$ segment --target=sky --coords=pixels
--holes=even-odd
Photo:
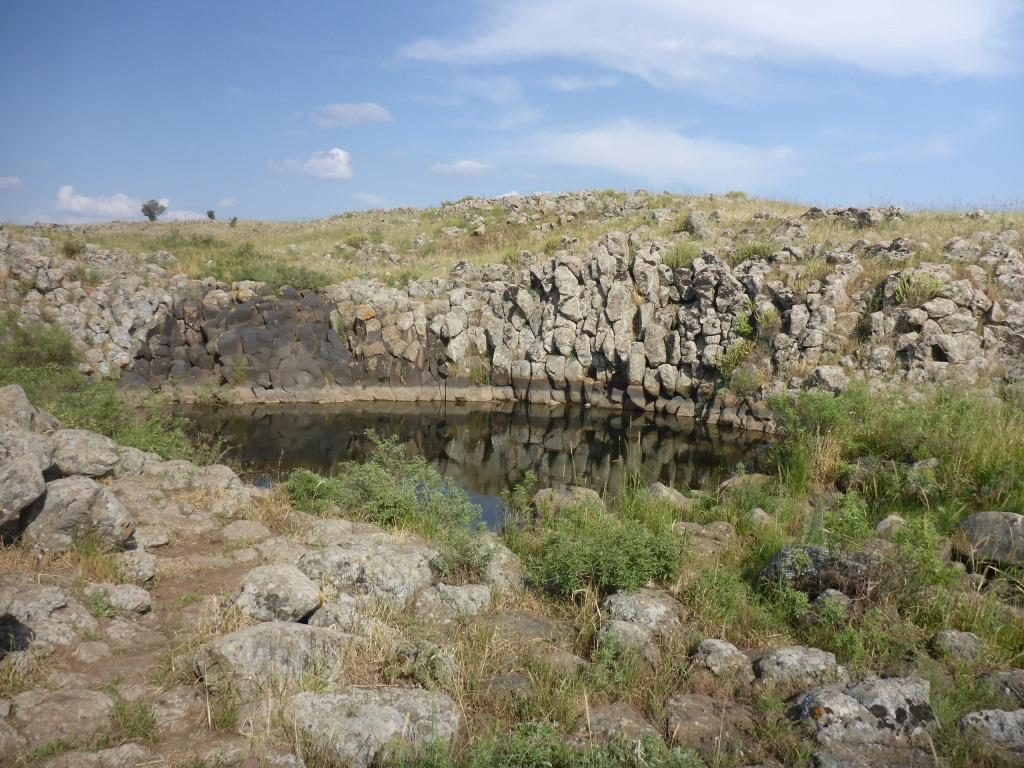
[[[1024,0],[551,0],[351,2],[201,2],[146,3],[38,0],[4,3],[0,78],[0,222],[140,220],[139,207],[147,198],[165,201],[170,219],[187,219],[215,209],[218,218],[306,219],[366,208],[433,205],[462,197],[606,188],[697,193],[731,191],[822,205],[902,204],[912,207],[1020,207],[1024,202]]]

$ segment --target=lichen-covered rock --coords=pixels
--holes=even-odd
[[[542,511],[558,512],[575,507],[589,506],[601,509],[605,508],[604,502],[600,495],[594,490],[579,486],[559,485],[554,487],[539,490],[535,495],[533,500],[536,507]]]
[[[647,491],[649,499],[654,502],[668,504],[678,511],[685,514],[691,512],[693,508],[693,500],[675,489],[665,485],[660,482],[655,482],[648,486]]]
[[[460,586],[451,586],[439,583],[420,592],[416,597],[415,610],[418,615],[435,618],[443,621],[480,614],[488,610],[491,604],[491,592],[489,587],[480,584]]]
[[[37,500],[45,490],[45,481],[37,460],[29,456],[20,456],[0,461],[0,527],[18,519],[20,512]]]
[[[47,435],[33,432],[0,415],[0,460],[7,460],[25,458],[31,458],[42,473],[50,469],[53,463],[53,440]]]
[[[966,714],[961,718],[959,726],[965,738],[979,747],[1000,757],[1010,766],[1024,765],[1024,708],[1012,711],[996,710],[983,710]]]
[[[44,654],[56,647],[73,645],[83,634],[92,634],[98,631],[98,623],[84,606],[56,586],[11,583],[0,586],[0,656],[9,651],[31,651],[36,654]]]
[[[343,668],[345,657],[356,638],[341,632],[296,623],[280,622],[265,622],[219,637],[200,650],[196,660],[196,670],[210,688],[217,691],[233,691],[244,700],[256,699],[270,693],[278,695],[293,688],[304,675],[315,674],[326,682],[335,681]]]
[[[981,658],[985,651],[984,643],[978,636],[970,632],[946,629],[936,632],[930,643],[932,651],[940,658],[949,659],[958,663],[970,664]]]
[[[449,744],[463,728],[464,721],[462,713],[451,699],[444,694],[417,689],[395,688],[348,688],[335,693],[301,693],[294,697],[288,709],[288,725],[301,735],[301,742],[309,745],[309,753],[325,757],[334,764],[360,768],[383,762],[391,748],[401,740],[414,748],[433,743]]]
[[[755,661],[753,667],[756,678],[759,682],[785,691],[796,692],[825,684],[846,682],[850,679],[847,670],[837,663],[834,654],[819,649],[800,646],[792,646],[769,652]]]
[[[119,576],[125,581],[138,585],[149,583],[155,578],[157,566],[156,558],[142,548],[138,548],[117,553],[116,559]],[[138,538],[136,530],[136,541]]]
[[[485,576],[486,581],[501,592],[516,592],[525,588],[525,570],[519,557],[505,546],[496,541],[488,542],[489,552],[489,559],[486,567]]]
[[[999,511],[985,511],[970,515],[960,523],[953,535],[953,546],[957,554],[970,562],[1020,566],[1024,565],[1024,516],[1015,513]]]
[[[992,672],[982,676],[979,680],[979,686],[998,701],[1003,708],[1010,709],[1016,709],[1024,707],[1024,669],[1011,669]]]
[[[85,591],[87,595],[99,597],[116,610],[139,614],[149,613],[152,606],[152,599],[148,591],[141,587],[135,585],[107,584],[91,584],[86,586]]]
[[[604,616],[610,620],[617,620],[635,624],[651,631],[660,638],[669,639],[683,630],[686,613],[684,606],[666,590],[642,589],[612,594],[605,599],[602,605]]]
[[[110,474],[119,466],[121,458],[116,445],[110,438],[86,430],[70,429],[62,429],[53,433],[52,438],[54,445],[53,462],[62,476],[79,475],[94,477],[100,477]]]
[[[692,659],[693,668],[706,670],[716,678],[736,681],[742,683],[753,683],[754,675],[750,659],[732,644],[720,639],[705,639],[699,645]]]
[[[255,568],[244,576],[234,603],[242,612],[260,621],[299,621],[310,615],[321,605],[323,598],[319,588],[303,573],[293,566],[281,565],[267,565]]]
[[[76,540],[89,538],[106,550],[120,548],[125,544],[134,530],[135,522],[119,498],[107,488],[88,478],[75,476],[47,483],[45,494],[23,514],[23,520],[27,520],[22,536],[24,542],[34,549],[46,552],[58,552],[68,550]]]
[[[813,546],[788,546],[782,548],[762,571],[761,582],[767,586],[785,586],[802,591],[814,598],[828,589],[834,589],[852,596],[859,596],[869,591],[881,564],[880,559],[868,551],[854,553],[848,555]]]
[[[438,556],[437,551],[425,545],[413,542],[402,542],[392,537],[384,542],[370,540],[354,539],[345,544],[336,544],[303,554],[295,566],[324,589],[356,590],[372,598],[382,600],[396,607],[404,607],[416,592],[432,583],[434,574],[431,565]]]

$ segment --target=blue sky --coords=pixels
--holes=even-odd
[[[167,199],[170,217],[186,218],[213,208],[221,218],[309,218],[376,206],[429,205],[458,197],[605,187],[699,192],[731,190],[822,204],[898,203],[915,206],[1021,206],[1024,194],[1024,0],[632,0],[503,0],[499,2],[187,2],[135,4],[37,1],[5,4],[0,52],[0,221],[136,219],[141,200]]]

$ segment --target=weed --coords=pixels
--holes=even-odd
[[[914,307],[918,306],[938,296],[945,289],[945,283],[933,275],[918,271],[912,271],[901,276],[897,282],[893,292],[893,297],[898,304]]]
[[[675,245],[662,259],[662,263],[673,269],[688,268],[701,253],[701,247],[697,244],[685,241]]]

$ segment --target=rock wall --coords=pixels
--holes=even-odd
[[[923,261],[920,246],[904,238],[872,243],[860,239],[848,248],[788,245],[747,258],[705,250],[685,264],[671,242],[612,232],[584,250],[573,243],[549,256],[523,252],[516,265],[456,265],[447,278],[409,283],[405,290],[357,279],[313,293],[286,288],[273,295],[265,285],[167,277],[170,256],[160,253],[140,265],[138,257],[90,248],[78,259],[61,258],[45,239],[0,243],[0,268],[9,298],[26,312],[66,327],[87,350],[87,368],[105,376],[126,372],[130,381],[171,391],[183,399],[205,394],[237,402],[339,402],[355,400],[520,401],[648,410],[758,431],[774,429],[766,401],[772,394],[807,385],[838,391],[858,377],[883,385],[951,381],[981,385],[1024,379],[1024,266],[1017,232],[950,239],[941,257]]]

